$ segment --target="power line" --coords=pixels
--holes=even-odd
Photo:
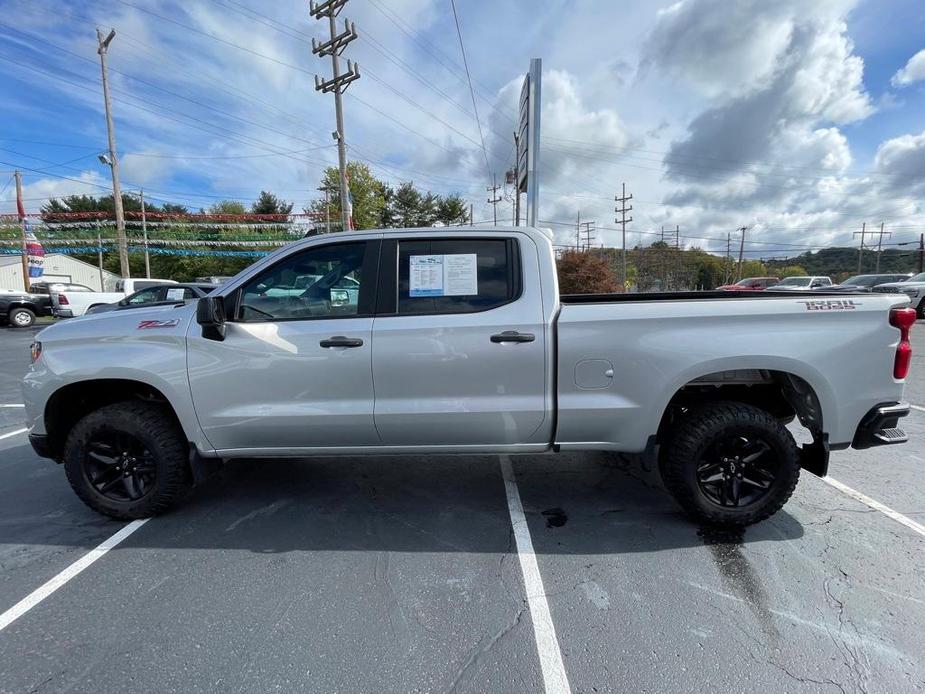
[[[455,0],[451,0],[451,5],[462,57],[471,98],[482,149],[488,174],[491,175],[491,168],[489,163],[488,156],[477,108],[476,100],[465,50],[455,4]]]

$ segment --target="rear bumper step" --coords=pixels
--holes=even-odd
[[[909,439],[905,432],[897,426],[899,419],[908,415],[911,407],[906,403],[883,403],[873,408],[867,413],[858,426],[852,445],[856,449],[864,449],[876,446],[906,443]]]

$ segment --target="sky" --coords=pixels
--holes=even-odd
[[[919,0],[836,0],[528,1],[455,0],[472,87],[468,84],[450,0],[349,0],[338,19],[354,21],[359,37],[343,53],[358,64],[361,76],[343,95],[348,158],[361,161],[393,186],[405,180],[440,194],[457,193],[473,204],[476,222],[493,222],[487,187],[513,165],[513,133],[521,84],[532,57],[543,59],[539,218],[561,244],[575,244],[575,220],[596,222],[596,245],[621,246],[613,201],[624,183],[632,197],[626,244],[648,244],[677,227],[681,245],[719,252],[747,226],[747,257],[783,257],[831,245],[854,245],[861,226],[885,230],[884,244],[917,241],[925,226],[925,8]],[[11,169],[22,169],[27,210],[35,212],[52,196],[111,193],[110,170],[96,159],[107,146],[96,29],[117,30],[108,57],[123,189],[198,209],[221,199],[251,201],[268,189],[301,208],[317,198],[323,169],[337,162],[333,96],[314,90],[314,75],[330,76],[330,61],[313,56],[310,39],[325,37],[328,25],[311,18],[307,2],[240,0],[0,0],[0,213],[14,210]],[[497,211],[499,224],[512,223],[511,190],[505,187]]]

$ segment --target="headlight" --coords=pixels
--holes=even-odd
[[[911,288],[907,289],[903,289],[902,291],[911,297],[918,297],[919,293],[919,290],[914,288]]]
[[[38,341],[34,341],[31,345],[31,360],[33,364],[38,360],[41,355],[42,351],[42,344]]]

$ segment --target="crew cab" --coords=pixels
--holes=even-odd
[[[465,231],[432,229],[347,232],[306,238],[274,252],[194,304],[109,312],[51,326],[38,334],[23,388],[32,445],[39,454],[61,462],[76,494],[92,508],[115,518],[143,518],[175,506],[187,488],[223,460],[371,454],[529,454],[598,450],[641,454],[659,464],[666,487],[692,516],[709,523],[745,525],[771,516],[789,499],[802,469],[824,476],[830,451],[905,442],[897,423],[910,409],[901,399],[911,357],[909,331],[916,318],[904,295],[745,292],[705,292],[559,296],[552,239],[541,230],[484,228]],[[785,425],[797,417],[813,441],[799,447]],[[342,301],[344,277],[356,281],[357,302]],[[299,292],[267,291],[294,287],[306,277],[316,277]]]
[[[67,291],[52,291],[51,295],[54,315],[59,318],[68,318],[84,315],[90,308],[118,302],[141,289],[168,284],[176,284],[175,280],[143,278],[139,279],[129,278],[117,279],[115,292],[83,292],[75,293]]]

